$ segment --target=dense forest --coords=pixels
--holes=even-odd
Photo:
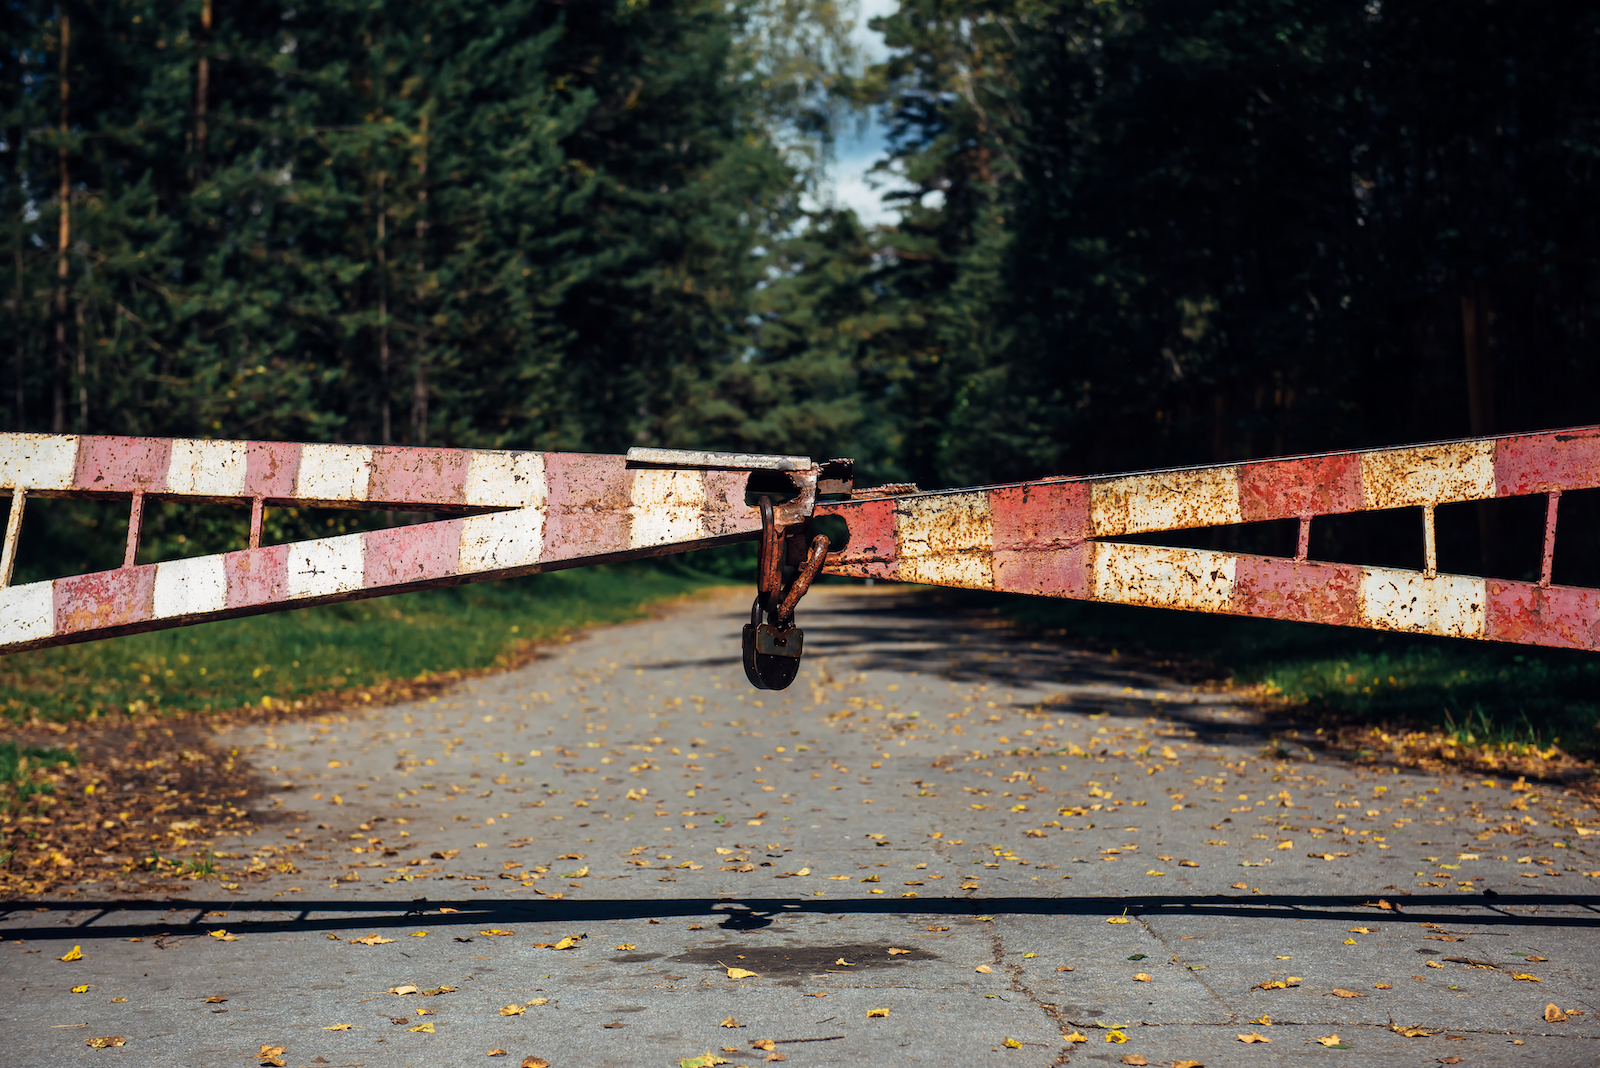
[[[877,22],[889,56],[863,67],[851,46],[849,6],[829,0],[328,0],[305,7],[286,0],[27,0],[6,5],[0,172],[4,385],[0,429],[617,451],[635,443],[854,455],[870,477],[939,486],[1569,425],[1600,420],[1600,64],[1600,8],[1487,0],[908,0]],[[900,225],[871,229],[818,194],[831,139],[868,108],[885,122]],[[1468,530],[1474,555],[1504,571],[1526,571],[1528,552],[1503,550],[1490,516]]]

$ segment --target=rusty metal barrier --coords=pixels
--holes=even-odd
[[[1600,650],[1600,590],[1551,584],[1558,506],[1563,491],[1600,487],[1600,426],[1557,431],[1099,477],[1046,479],[1034,482],[825,504],[818,513],[840,515],[850,527],[849,542],[826,562],[830,574],[1568,648]],[[1528,582],[1438,573],[1433,512],[1441,504],[1543,494],[1547,499],[1541,580]],[[1421,571],[1313,561],[1308,554],[1310,527],[1315,517],[1398,508],[1418,508],[1425,564]],[[1118,537],[1282,519],[1299,520],[1298,549],[1293,558],[1119,542]]]
[[[1099,477],[1069,478],[928,493],[900,485],[853,493],[849,461],[635,448],[626,457],[555,453],[20,434],[0,434],[0,494],[12,498],[0,560],[0,653],[244,615],[761,539],[763,543],[760,588],[745,639],[746,674],[757,687],[784,688],[796,674],[801,641],[793,610],[819,569],[830,574],[1593,650],[1600,649],[1600,590],[1551,584],[1560,493],[1600,486],[1600,426],[1560,431]],[[1548,499],[1541,580],[1524,582],[1437,573],[1433,511],[1441,504],[1537,494]],[[123,565],[115,570],[11,586],[21,525],[29,497],[127,499],[131,515]],[[1404,507],[1420,509],[1425,566],[1420,571],[1312,561],[1307,550],[1315,517]],[[240,551],[137,565],[142,510],[149,499],[231,504],[252,509],[248,546]],[[260,543],[264,511],[280,507],[332,507],[440,513],[430,522],[270,546]],[[1298,552],[1292,558],[1129,543],[1117,537],[1280,519],[1299,520]],[[850,537],[836,552],[811,524],[825,514],[844,520]]]

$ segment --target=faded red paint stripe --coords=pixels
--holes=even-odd
[[[426,504],[449,505],[464,503],[464,488],[470,467],[471,451],[462,449],[380,447],[373,450],[366,500],[376,504]]]
[[[364,588],[408,584],[447,577],[456,573],[458,569],[462,520],[438,521],[368,532],[364,536]]]
[[[1351,626],[1361,623],[1360,587],[1363,570],[1360,566],[1309,562],[1252,555],[1238,555],[1230,611],[1238,614],[1286,620]]]
[[[1496,495],[1502,497],[1600,486],[1600,428],[1592,427],[1500,439],[1495,445],[1495,464]]]
[[[1489,579],[1485,637],[1495,641],[1600,651],[1600,590],[1557,586],[1543,588],[1531,583]]]
[[[702,473],[705,501],[704,529],[709,537],[716,537],[758,530],[760,526],[759,511],[750,508],[745,502],[745,493],[749,480],[748,472],[707,470]]]
[[[55,617],[55,633],[59,635],[97,630],[143,622],[152,618],[154,584],[156,568],[153,564],[56,579],[52,588]]]
[[[136,491],[155,493],[165,489],[172,445],[171,439],[120,437],[86,437],[79,438],[74,479],[74,489],[96,493],[130,493]]]
[[[825,570],[828,574],[889,580],[895,577],[899,553],[895,529],[894,499],[819,504],[815,511],[817,515],[836,515],[846,522],[849,532],[848,540],[843,550],[829,554]]]
[[[989,495],[992,530],[994,586],[997,590],[1069,598],[1087,598],[1090,588],[1086,550],[1082,547],[1090,527],[1090,484],[1077,481],[1056,481],[997,487]]]
[[[548,492],[544,542],[541,555],[542,560],[560,560],[625,551],[630,548],[632,472],[626,469],[624,457],[588,454],[546,453],[544,458]]]
[[[1245,522],[1359,511],[1363,506],[1360,457],[1351,453],[1241,464],[1238,475],[1240,514]]]
[[[287,601],[287,564],[289,547],[285,544],[225,554],[224,563],[227,585],[227,608],[236,608],[282,602]]]
[[[246,495],[281,500],[293,500],[302,447],[297,443],[278,443],[254,441],[246,444],[246,477],[244,490]]]

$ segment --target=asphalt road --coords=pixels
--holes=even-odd
[[[1283,739],[1228,695],[1151,676],[1123,658],[1030,641],[980,620],[951,618],[902,589],[822,587],[803,606],[808,658],[790,691],[758,694],[745,683],[736,655],[746,596],[728,593],[685,604],[656,620],[594,631],[520,671],[476,682],[440,699],[232,735],[272,787],[257,834],[221,844],[223,876],[151,893],[9,903],[2,917],[4,1065],[439,1065],[670,1066],[712,1053],[711,1063],[820,1065],[1293,1064],[1600,1064],[1595,840],[1573,828],[1600,819],[1556,788],[1344,766]]]

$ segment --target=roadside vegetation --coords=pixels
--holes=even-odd
[[[1167,667],[1226,681],[1282,708],[1296,721],[1323,728],[1330,744],[1362,754],[1418,761],[1438,760],[1501,768],[1562,769],[1600,757],[1600,656],[1576,651],[1517,647],[1491,643],[1035,598],[1005,597],[991,603],[994,611],[1018,624],[1118,652],[1165,661]]]
[[[10,722],[87,720],[118,713],[135,716],[215,712],[252,707],[285,711],[338,701],[353,706],[405,696],[421,684],[445,684],[466,674],[515,665],[531,656],[538,645],[584,627],[641,618],[654,605],[725,580],[677,563],[596,567],[253,617],[0,657],[0,704]]]

